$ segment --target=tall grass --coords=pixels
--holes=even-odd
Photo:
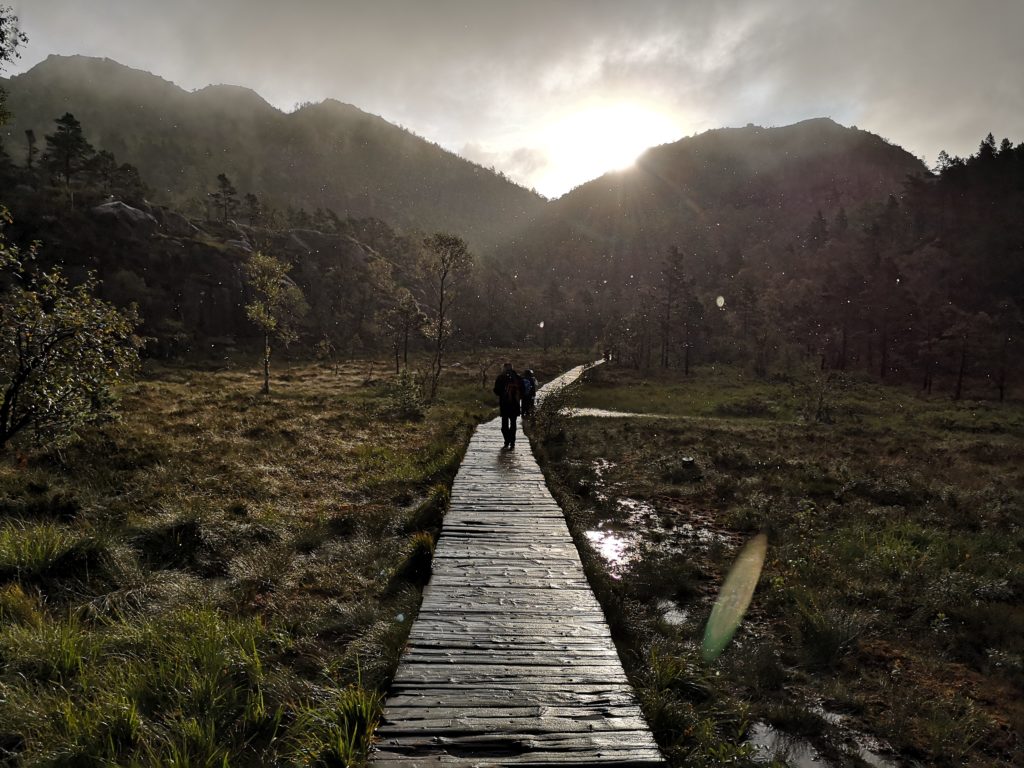
[[[58,456],[41,451],[22,463],[0,456],[0,749],[5,758],[31,765],[355,765],[365,761],[381,705],[429,574],[433,545],[448,503],[448,491],[473,426],[493,411],[492,397],[464,372],[445,377],[438,403],[418,414],[395,406],[395,388],[365,382],[365,364],[328,369],[305,365],[281,366],[281,383],[270,397],[258,397],[259,376],[244,370],[156,369],[124,391],[124,419],[104,426]]]
[[[888,739],[896,749],[930,765],[1005,766],[1024,764],[1019,698],[1024,696],[1024,607],[1024,527],[1024,409],[1019,402],[957,404],[851,378],[825,392],[781,382],[751,381],[735,369],[699,370],[688,379],[671,372],[642,373],[603,367],[589,374],[576,402],[587,407],[671,415],[653,424],[649,420],[574,418],[560,424],[557,441],[541,448],[545,472],[568,516],[575,536],[657,737],[678,766],[705,759],[716,742],[729,745],[732,726],[743,713],[804,733],[829,756],[845,752],[843,729],[823,725],[819,707],[835,708],[852,728]],[[768,532],[768,559],[747,618],[710,675],[699,664],[689,663],[712,599],[744,533]],[[625,519],[615,501],[624,496],[651,504],[654,514],[630,519],[634,560],[618,579],[610,578],[598,556],[587,552],[584,531]],[[671,471],[680,456],[693,457],[698,471],[687,474]],[[667,620],[665,602],[669,601],[678,617]]]
[[[30,581],[46,574],[59,560],[70,552],[79,537],[66,528],[57,524],[46,522],[15,522],[0,523],[0,579],[22,579]]]

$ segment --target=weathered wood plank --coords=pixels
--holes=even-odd
[[[453,485],[452,499],[433,561],[433,574],[388,699],[372,764],[381,768],[418,766],[663,765],[662,758],[645,723],[612,642],[607,623],[587,581],[561,511],[546,488],[544,478],[524,443],[514,452],[504,452],[496,420],[478,427]]]
[[[610,751],[586,754],[541,752],[501,757],[497,759],[481,759],[482,752],[465,757],[458,757],[451,754],[395,757],[383,754],[374,759],[373,765],[383,768],[434,768],[441,766],[476,768],[483,766],[514,766],[525,768],[556,765],[561,766],[618,766],[622,768],[643,768],[647,766],[660,766],[665,764],[657,750],[644,751],[630,749],[621,751]]]

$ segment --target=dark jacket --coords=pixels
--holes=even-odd
[[[523,392],[523,398],[532,401],[535,399],[537,392],[537,379],[533,376],[525,376],[521,378],[524,383]]]
[[[493,391],[499,398],[500,415],[505,416],[521,416],[521,406],[522,386],[520,378],[515,371],[503,372],[496,379]]]

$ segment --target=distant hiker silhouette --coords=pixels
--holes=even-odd
[[[502,373],[497,377],[493,390],[499,399],[499,407],[501,418],[501,429],[505,444],[502,450],[513,450],[515,446],[516,434],[516,418],[521,415],[522,381],[509,362],[505,362]]]
[[[532,417],[534,412],[537,389],[537,382],[532,369],[527,369],[521,378],[522,387],[521,414],[524,421],[524,430],[525,428],[525,420]]]

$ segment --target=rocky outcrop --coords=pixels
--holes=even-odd
[[[172,237],[195,237],[203,232],[194,225],[183,215],[170,209],[160,206],[153,206],[151,210],[163,233]]]
[[[110,226],[117,228],[121,233],[137,239],[144,239],[150,237],[157,231],[159,224],[154,216],[146,212],[130,206],[120,201],[111,201],[96,206],[91,209],[92,214],[99,220]]]

